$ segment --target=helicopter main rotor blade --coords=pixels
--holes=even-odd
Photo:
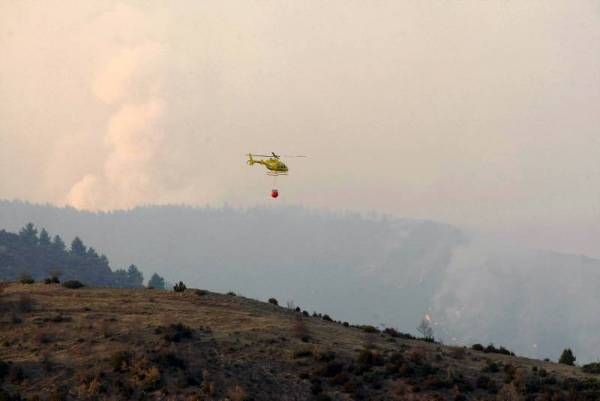
[[[309,156],[303,155],[284,155],[280,157],[290,158],[292,157],[299,158],[305,158]]]

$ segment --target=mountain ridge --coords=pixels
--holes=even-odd
[[[426,313],[432,318],[437,337],[448,343],[466,344],[475,341],[504,344],[522,355],[556,359],[564,348],[571,346],[581,361],[594,361],[600,345],[595,338],[600,323],[589,317],[600,307],[600,262],[592,258],[525,249],[516,244],[494,242],[447,224],[423,220],[324,212],[297,208],[254,208],[250,209],[177,207],[173,206],[148,207],[110,213],[95,213],[10,202],[0,202],[0,227],[19,227],[30,220],[66,237],[81,235],[117,264],[134,263],[148,276],[155,271],[171,281],[183,280],[186,284],[223,292],[232,291],[265,301],[270,296],[304,305],[310,311],[319,310],[347,321],[392,327],[415,334],[417,325]],[[579,291],[572,290],[575,281],[580,284]]]

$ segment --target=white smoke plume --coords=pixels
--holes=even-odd
[[[85,174],[70,190],[67,196],[67,203],[77,208],[96,210],[133,207],[143,199],[151,199],[153,195],[160,191],[161,184],[160,175],[155,174],[157,163],[165,146],[165,133],[161,123],[166,107],[166,102],[161,96],[161,87],[160,64],[163,47],[159,42],[145,40],[140,43],[125,46],[118,50],[97,72],[91,85],[92,92],[99,101],[114,109],[104,133],[104,143],[109,153],[100,172]],[[124,19],[139,19],[139,15],[127,7],[119,5],[114,10]]]

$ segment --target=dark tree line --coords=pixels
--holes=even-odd
[[[124,288],[141,287],[144,279],[143,275],[135,265],[131,265],[127,270],[121,269],[112,272],[107,256],[97,252],[93,247],[88,247],[78,236],[73,240],[69,249],[59,235],[52,237],[44,228],[40,231],[30,222],[16,234],[0,229],[0,280],[14,281],[24,274],[30,275],[37,281],[53,275],[60,275],[63,280],[79,280],[89,285],[96,286],[107,286]]]

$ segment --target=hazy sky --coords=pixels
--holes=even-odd
[[[221,1],[0,1],[0,197],[70,205],[87,209],[127,208],[140,204],[169,203],[250,205],[272,203],[268,196],[273,181],[258,168],[244,165],[247,151],[310,155],[309,159],[289,160],[290,176],[279,180],[283,203],[344,210],[372,210],[408,217],[428,218],[464,225],[527,241],[531,245],[600,256],[600,105],[600,1]]]

